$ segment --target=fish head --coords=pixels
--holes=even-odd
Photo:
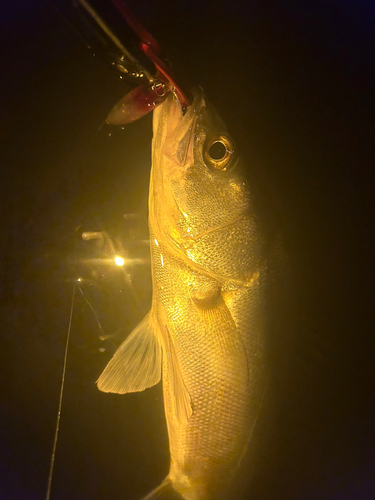
[[[207,235],[215,233],[224,246],[229,235],[233,234],[233,227],[244,218],[251,218],[252,210],[252,199],[248,184],[241,174],[241,160],[233,140],[222,121],[204,98],[202,90],[198,89],[195,93],[195,98],[184,114],[180,104],[173,92],[154,113],[153,159],[150,190],[150,224],[156,234],[167,239],[180,248],[194,261],[199,253],[200,243],[207,246]],[[256,230],[254,216],[252,232]]]

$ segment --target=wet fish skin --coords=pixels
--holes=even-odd
[[[200,91],[184,116],[176,96],[171,93],[163,104],[154,111],[154,131],[149,201],[149,218],[152,264],[153,297],[151,312],[119,349],[98,380],[100,390],[123,393],[141,390],[158,382],[162,370],[165,411],[168,429],[171,460],[170,470],[163,486],[146,498],[158,498],[162,491],[166,498],[172,498],[171,490],[186,500],[213,500],[225,498],[247,447],[259,410],[264,390],[263,341],[265,322],[265,285],[267,278],[267,265],[262,234],[254,212],[251,191],[240,173],[241,163],[225,126],[206,103]],[[212,143],[224,140],[229,158],[224,167],[208,155]]]

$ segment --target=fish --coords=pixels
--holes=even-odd
[[[121,394],[142,391],[156,384],[162,379],[165,414],[168,431],[171,461],[168,475],[158,487],[146,496],[145,500],[157,499],[214,500],[228,497],[235,477],[247,449],[260,409],[265,390],[265,345],[266,313],[265,300],[268,269],[265,238],[257,216],[252,191],[243,174],[246,167],[225,125],[199,88],[194,91],[194,99],[185,111],[174,92],[169,92],[165,99],[153,112],[152,161],[149,192],[149,224],[152,271],[152,309],[117,350],[98,380],[97,385],[101,391]]]

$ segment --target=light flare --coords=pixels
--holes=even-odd
[[[125,262],[123,258],[120,256],[116,256],[114,260],[116,265],[120,267],[123,266],[124,266]]]

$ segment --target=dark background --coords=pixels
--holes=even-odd
[[[170,2],[158,2],[129,2],[138,16],[160,42],[179,76],[203,87],[227,123],[254,171],[265,185],[270,206],[276,207],[288,247],[297,305],[292,328],[294,350],[291,361],[282,368],[272,365],[274,398],[265,409],[253,439],[254,461],[248,472],[248,487],[244,497],[256,500],[375,499],[374,402],[372,283],[373,179],[374,5],[373,1],[333,1]],[[128,286],[115,269],[103,268],[104,276],[94,277],[92,268],[81,263],[83,256],[95,256],[96,247],[80,241],[81,231],[106,230],[126,243],[131,256],[145,251],[139,240],[146,238],[147,194],[150,163],[151,116],[114,131],[101,126],[110,108],[129,88],[91,51],[64,18],[64,9],[49,1],[23,1],[1,7],[0,133],[1,149],[1,299],[0,500],[45,498],[74,280],[82,272],[88,280],[76,291],[61,421],[51,499],[137,499],[157,485],[167,473],[169,459],[160,385],[141,394],[121,396],[101,394],[94,383],[118,342],[148,312],[150,293],[148,266],[131,269],[132,286]],[[86,300],[94,309],[106,333],[115,334],[108,342],[100,340],[101,332]],[[139,214],[129,221],[122,218],[124,213]]]

